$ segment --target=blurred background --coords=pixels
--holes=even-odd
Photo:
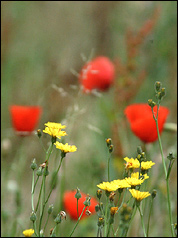
[[[167,212],[166,195],[166,190],[158,142],[145,145],[131,132],[123,112],[124,108],[131,103],[146,103],[149,98],[155,99],[154,85],[155,81],[161,81],[166,90],[166,96],[161,104],[168,107],[170,111],[167,122],[177,123],[177,2],[173,1],[22,1],[1,1],[1,128],[1,236],[22,236],[22,231],[32,226],[29,217],[31,210],[31,175],[30,164],[35,157],[38,165],[44,161],[45,155],[37,136],[19,137],[13,131],[9,109],[9,105],[40,105],[43,109],[43,113],[37,128],[44,129],[44,123],[50,121],[63,123],[67,126],[66,131],[68,135],[65,139],[69,144],[76,144],[78,151],[67,156],[58,179],[59,187],[62,176],[65,190],[80,188],[84,192],[94,196],[97,189],[96,185],[107,179],[107,163],[108,153],[105,139],[109,137],[113,139],[114,149],[111,163],[112,179],[121,178],[123,173],[123,158],[136,156],[136,149],[138,145],[144,146],[149,160],[153,160],[156,164],[152,172],[148,186],[148,190],[157,189],[159,195],[155,201],[150,227],[150,236],[169,236],[170,234]],[[77,76],[86,61],[100,55],[107,56],[115,64],[116,76],[114,85],[107,92],[96,92],[89,94],[83,94]],[[84,219],[75,232],[75,236],[96,236],[97,230],[97,215]],[[166,157],[171,150],[177,157],[177,133],[163,131],[162,136],[163,149]],[[170,179],[170,187],[174,222],[176,222],[177,198],[177,162],[175,162]],[[57,214],[62,206],[60,190],[55,189],[49,202],[55,204]],[[62,224],[59,232],[60,236],[67,236],[75,223],[69,218]],[[129,236],[142,236],[139,222],[129,230]],[[44,145],[50,140],[47,134],[44,138]],[[48,230],[55,224],[51,218]],[[139,221],[139,215],[135,220]]]

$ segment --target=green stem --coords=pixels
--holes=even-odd
[[[51,194],[53,190],[53,188],[55,184],[58,172],[61,166],[62,162],[62,161],[65,156],[60,158],[62,159],[61,160],[57,170],[54,176],[53,182],[51,188],[50,192],[49,193],[45,202],[45,205],[47,203]]]
[[[45,232],[46,227],[49,219],[50,214],[48,212],[48,216],[43,230]]]
[[[109,197],[107,197],[106,210],[105,211],[104,224],[104,229],[105,227],[104,232],[104,236],[106,236],[107,230],[107,221],[108,211]]]
[[[108,181],[110,181],[110,168],[109,167],[110,163],[111,153],[108,159]]]
[[[34,234],[35,232],[36,237],[39,237],[37,233],[36,226],[36,221],[34,221],[33,224]]]
[[[45,202],[45,185],[46,175],[46,171],[48,166],[48,162],[51,154],[52,152],[53,147],[53,143],[51,143],[46,153],[46,165],[43,172],[42,185],[41,184],[42,191],[41,206],[40,216],[39,231],[40,233],[42,222],[42,220],[43,216],[46,203]]]
[[[164,158],[162,145],[159,131],[158,122],[158,108],[157,111],[157,118],[155,118],[154,113],[153,115],[154,121],[155,119],[157,131],[159,144],[162,160],[162,162],[164,170],[166,183],[167,189],[167,198],[168,208],[170,223],[172,236],[174,237],[174,231],[172,218],[171,207],[170,199],[169,184],[167,173],[166,164]],[[153,109],[152,108],[152,113],[153,113]]]
[[[148,219],[147,232],[146,233],[148,238],[149,231],[149,227],[151,214],[153,203],[153,199],[152,197],[151,201],[149,214]]]
[[[32,186],[31,195],[31,199],[32,211],[34,211],[34,203],[33,199],[34,195],[34,171],[33,169],[32,176]]]
[[[147,237],[146,233],[143,219],[143,215],[141,211],[140,206],[138,206],[138,209],[140,214],[142,226],[144,234],[144,237]]]
[[[134,202],[133,207],[133,209],[132,216],[126,229],[125,230],[125,234],[124,232],[125,236],[126,236],[131,223],[132,222],[134,217],[136,213],[137,208]],[[115,232],[115,234],[116,234],[116,233]]]
[[[69,236],[70,237],[71,237],[75,230],[81,218],[86,207],[85,205],[80,216],[78,219],[78,220],[72,231]]]

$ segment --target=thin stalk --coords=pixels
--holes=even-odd
[[[32,211],[34,211],[34,203],[33,199],[34,195],[34,173],[35,173],[33,169],[32,176],[32,186],[31,195],[31,199]]]
[[[46,227],[49,219],[50,214],[48,212],[48,216],[43,230],[45,232]]]
[[[151,214],[153,203],[153,199],[151,199],[150,209],[148,218],[147,231],[146,233],[147,235],[148,238],[149,230],[150,220]]]
[[[71,237],[75,230],[81,218],[86,207],[85,205],[80,216],[77,221],[77,222],[69,236],[70,237]]]
[[[108,159],[108,181],[110,181],[110,165],[111,153],[110,154],[110,155]]]
[[[128,227],[125,229],[125,233],[124,232],[125,236],[127,235],[128,229],[129,229],[130,225],[132,223],[134,216],[135,216],[137,208],[135,205],[133,205],[133,212],[132,212],[132,216],[129,222]],[[135,203],[134,203],[135,204]],[[116,234],[116,233],[115,234]]]
[[[108,209],[109,199],[107,196],[106,210],[105,211],[104,224],[104,229],[105,227],[104,232],[104,236],[106,236],[107,230],[107,223]]]
[[[43,172],[42,185],[41,184],[42,191],[41,204],[40,219],[39,227],[39,231],[40,233],[42,222],[42,220],[43,216],[46,203],[45,202],[45,187],[46,173],[49,159],[52,152],[53,147],[53,143],[51,143],[46,153],[46,165]]]
[[[174,237],[174,231],[172,217],[171,206],[170,199],[169,184],[167,173],[166,164],[164,158],[162,145],[159,131],[158,122],[158,113],[159,107],[157,107],[157,116],[156,118],[153,111],[153,107],[152,109],[153,117],[156,123],[157,132],[158,136],[159,145],[162,159],[162,162],[164,170],[166,183],[167,189],[167,198],[168,208],[170,223],[172,236]]]
[[[142,226],[144,234],[144,237],[147,237],[144,224],[143,218],[143,214],[142,214],[140,206],[138,206],[138,209],[140,214]]]
[[[54,185],[57,177],[57,175],[62,163],[62,161],[64,157],[61,157],[61,160],[57,170],[56,171],[53,181],[50,192],[49,193],[45,202],[45,205],[47,203],[52,192],[53,188]]]

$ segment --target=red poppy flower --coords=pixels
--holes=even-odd
[[[103,91],[107,90],[110,87],[114,80],[115,73],[115,69],[114,65],[107,57],[101,56],[100,56],[87,63],[82,69],[80,73],[79,80],[85,92],[95,89]]]
[[[30,133],[34,130],[38,123],[40,116],[42,112],[42,108],[38,106],[25,106],[13,105],[9,107],[11,115],[12,121],[12,123],[14,130],[20,134],[25,135]]]
[[[72,219],[76,220],[78,219],[77,214],[77,199],[75,198],[76,190],[71,190],[73,191],[67,191],[64,193],[63,202],[65,211],[69,214]],[[84,193],[80,191],[80,193],[82,196],[78,201],[78,207],[79,217],[85,205],[83,203],[86,199],[87,195]],[[90,202],[90,206],[88,207],[89,211],[93,214],[95,211],[95,207],[98,203],[96,199],[95,198],[91,198]],[[81,219],[88,216],[85,213],[85,212],[87,208],[86,207],[81,218]]]
[[[127,106],[124,112],[131,126],[131,129],[136,136],[140,138],[143,142],[148,143],[156,141],[158,139],[156,127],[156,124],[153,118],[153,116],[151,108],[148,104],[133,104],[128,106]],[[159,107],[158,118],[158,125],[160,134],[161,134],[165,122],[169,113],[169,112],[168,108],[161,106]],[[156,105],[153,109],[155,116],[157,111],[157,107]]]

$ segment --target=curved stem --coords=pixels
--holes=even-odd
[[[85,205],[80,216],[78,219],[78,220],[72,231],[69,236],[70,237],[71,237],[75,230],[81,218],[86,207]]]

